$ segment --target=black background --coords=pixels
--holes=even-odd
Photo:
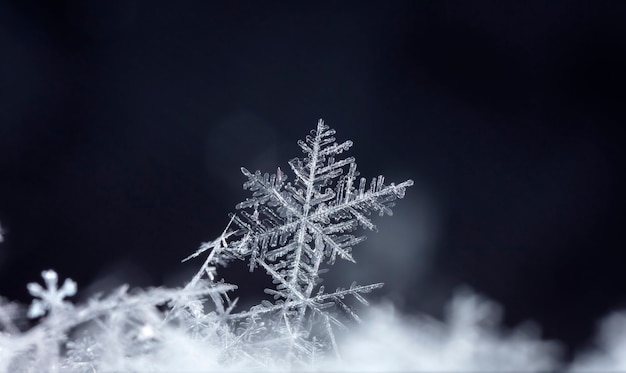
[[[137,286],[180,285],[201,262],[178,263],[202,242],[216,237],[228,221],[227,215],[245,196],[239,166],[273,172],[277,166],[288,171],[287,160],[301,154],[296,144],[323,117],[337,132],[338,140],[352,139],[361,174],[370,178],[382,172],[390,182],[412,178],[416,183],[396,208],[394,217],[376,220],[380,230],[354,251],[358,265],[338,265],[328,276],[340,285],[384,281],[388,286],[370,298],[390,298],[404,311],[439,314],[455,288],[465,284],[504,305],[509,326],[531,318],[540,324],[547,339],[560,339],[575,349],[587,343],[599,318],[626,305],[626,282],[623,237],[624,187],[621,132],[626,105],[626,1],[490,1],[470,2],[424,1],[263,2],[251,1],[17,1],[0,1],[0,221],[7,234],[0,248],[0,295],[28,303],[25,283],[39,279],[40,270],[51,268],[77,281],[83,290],[78,298],[125,281]],[[242,298],[265,286],[263,274],[249,275],[235,265],[219,273],[229,281],[241,285]]]

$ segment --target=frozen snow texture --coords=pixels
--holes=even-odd
[[[0,322],[3,327],[0,337],[0,372],[101,372],[117,371],[140,372],[150,368],[148,364],[138,363],[157,351],[165,335],[173,328],[178,327],[187,330],[186,319],[181,316],[167,320],[157,306],[172,306],[183,300],[191,304],[194,300],[235,289],[231,284],[206,284],[200,289],[169,289],[157,288],[129,293],[127,287],[122,287],[104,297],[96,295],[85,304],[74,306],[68,302],[62,301],[64,297],[72,294],[76,291],[74,282],[66,280],[60,290],[56,286],[58,278],[56,272],[48,270],[42,274],[47,285],[46,289],[38,285],[29,284],[29,290],[37,297],[29,311],[29,317],[43,316],[38,324],[22,333],[13,323],[17,316],[7,312],[7,305],[0,304]]]

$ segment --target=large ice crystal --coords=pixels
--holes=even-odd
[[[358,321],[358,317],[346,300],[351,295],[362,303],[368,304],[362,295],[382,286],[382,283],[366,285],[353,285],[328,292],[321,284],[321,274],[325,272],[324,264],[332,265],[337,257],[353,262],[352,247],[366,238],[351,234],[360,226],[369,230],[377,229],[369,216],[373,211],[381,215],[391,215],[395,199],[404,197],[406,188],[413,185],[413,180],[385,185],[383,176],[376,177],[368,185],[365,178],[360,178],[354,157],[336,159],[353,145],[351,141],[336,143],[335,131],[319,120],[316,129],[298,143],[306,157],[293,159],[288,162],[296,180],[288,182],[288,176],[280,168],[273,174],[241,170],[248,179],[243,188],[252,191],[252,196],[235,206],[241,212],[231,215],[231,223],[221,239],[201,248],[190,257],[198,256],[209,248],[213,250],[204,266],[212,268],[226,260],[235,259],[248,260],[250,271],[261,268],[272,278],[275,288],[264,290],[273,297],[274,302],[265,301],[247,311],[229,315],[228,320],[234,320],[241,334],[247,337],[246,349],[262,344],[279,353],[274,359],[286,360],[290,363],[306,363],[330,350],[339,355],[333,328],[344,326],[333,312],[337,307]],[[263,320],[263,327],[259,328],[259,320]]]

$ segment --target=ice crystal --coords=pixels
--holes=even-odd
[[[383,284],[358,285],[354,283],[349,287],[327,292],[321,282],[321,274],[325,272],[324,263],[332,265],[337,257],[353,262],[352,247],[363,241],[366,237],[351,234],[360,226],[369,230],[377,230],[369,216],[373,211],[381,215],[391,215],[395,199],[404,197],[406,188],[413,184],[413,180],[385,185],[383,175],[373,179],[368,185],[365,178],[358,179],[359,174],[354,157],[336,159],[353,145],[350,140],[337,144],[334,131],[320,120],[315,130],[298,143],[306,157],[290,159],[289,165],[295,177],[294,183],[288,181],[288,176],[280,168],[273,174],[240,170],[248,178],[243,188],[252,191],[252,196],[235,206],[241,212],[230,216],[235,228],[226,231],[221,240],[200,248],[192,258],[213,247],[212,257],[205,265],[211,269],[221,261],[233,259],[248,260],[250,272],[260,267],[271,277],[276,288],[264,290],[273,297],[274,302],[265,301],[249,310],[231,316],[230,320],[247,319],[247,325],[254,325],[254,319],[265,318],[267,326],[258,341],[264,343],[271,339],[283,348],[273,348],[289,361],[304,362],[330,348],[338,357],[339,353],[332,326],[343,327],[342,323],[330,309],[338,307],[358,322],[358,316],[345,300],[350,295],[362,303],[368,304],[362,295],[382,286]],[[250,327],[244,329],[244,333],[250,333]]]
[[[43,316],[47,310],[53,311],[60,308],[70,306],[70,303],[64,301],[63,298],[74,296],[77,290],[77,286],[75,282],[70,279],[66,279],[60,289],[58,287],[58,276],[56,272],[52,270],[47,270],[42,272],[42,277],[47,286],[45,290],[39,283],[28,283],[27,288],[32,297],[40,298],[33,300],[28,311],[28,317],[33,318]]]

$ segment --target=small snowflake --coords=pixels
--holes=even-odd
[[[75,282],[69,278],[65,280],[61,288],[58,288],[58,274],[53,270],[47,270],[42,272],[42,277],[46,285],[45,290],[39,283],[31,283],[27,284],[27,289],[32,296],[38,298],[33,300],[29,308],[28,313],[28,318],[36,318],[44,315],[48,311],[64,307],[67,303],[62,299],[75,295],[77,291],[77,286]]]

